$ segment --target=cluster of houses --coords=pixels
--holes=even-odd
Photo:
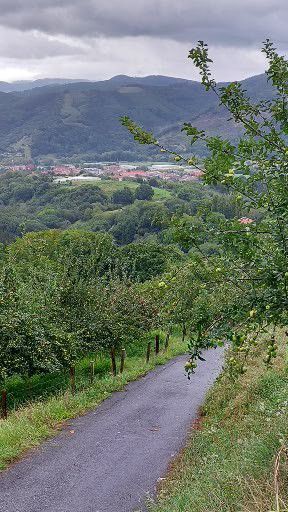
[[[94,167],[91,165],[85,167],[84,172],[96,176],[109,176],[113,179],[120,181],[131,180],[139,178],[146,181],[152,178],[168,181],[192,181],[199,180],[202,174],[198,169],[194,169],[190,167],[186,167],[170,164],[154,164],[148,165],[135,164],[135,165],[123,163],[115,164],[103,164]]]
[[[100,178],[106,176],[118,181],[133,180],[140,179],[147,181],[152,178],[167,181],[192,181],[199,180],[202,174],[199,170],[174,164],[165,163],[148,165],[144,164],[112,163],[86,163],[76,166],[71,164],[55,165],[47,167],[43,165],[37,166],[33,164],[25,165],[9,166],[9,171],[20,171],[39,172],[52,175],[56,177],[73,179],[74,177],[78,179],[90,177]]]

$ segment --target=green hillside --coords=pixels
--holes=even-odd
[[[119,122],[119,117],[127,114],[145,127],[153,130],[161,140],[175,150],[189,150],[189,143],[179,129],[183,121],[191,121],[197,126],[213,133],[234,139],[239,135],[239,126],[227,121],[228,116],[225,110],[217,107],[217,98],[211,93],[206,94],[199,83],[180,79],[165,77],[155,77],[135,78],[119,76],[107,81],[93,83],[83,82],[39,87],[21,92],[0,93],[0,154],[4,157],[19,156],[36,158],[40,156],[49,155],[59,157],[69,157],[76,155],[100,160],[137,159],[153,154],[153,150],[136,144]],[[271,88],[267,84],[265,75],[260,75],[245,81],[245,85],[252,98],[271,97]],[[204,151],[199,145],[197,149],[200,154]]]
[[[169,221],[177,212],[195,215],[200,203],[215,212],[221,213],[228,217],[234,214],[234,203],[230,196],[217,191],[200,183],[166,184],[159,183],[159,187],[149,187],[151,196],[141,199],[136,195],[140,185],[134,181],[117,182],[110,180],[106,180],[89,183],[56,183],[51,177],[40,175],[31,175],[22,171],[5,173],[0,176],[0,243],[6,244],[27,232],[51,229],[69,229],[74,228],[91,231],[109,232],[120,245],[153,236],[159,241],[163,230],[167,228]]]

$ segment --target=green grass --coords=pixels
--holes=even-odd
[[[12,461],[18,458],[29,449],[38,445],[45,439],[55,434],[64,421],[71,419],[98,405],[114,391],[122,390],[127,383],[144,375],[150,370],[164,363],[187,350],[187,342],[182,343],[178,337],[173,336],[167,352],[158,354],[157,359],[153,354],[149,364],[146,364],[145,357],[146,345],[141,346],[138,344],[127,352],[124,374],[114,377],[107,371],[108,359],[103,357],[98,363],[99,368],[106,369],[95,380],[93,384],[79,391],[73,396],[69,391],[61,392],[46,399],[31,403],[9,414],[8,419],[0,421],[0,469],[4,469]],[[88,359],[81,362],[84,367],[88,365]],[[43,389],[45,388],[44,381],[42,381]]]
[[[152,199],[154,198],[156,200],[165,199],[169,199],[171,196],[171,192],[165,189],[161,188],[153,187],[154,193],[154,195]]]
[[[250,361],[247,373],[234,384],[224,372],[209,393],[204,407],[202,420],[199,427],[193,431],[186,447],[170,471],[166,480],[159,493],[158,503],[150,505],[153,512],[261,512],[276,511],[274,485],[273,485],[275,457],[282,443],[287,443],[288,431],[288,378],[286,349],[283,340],[281,353],[271,369],[265,370],[262,353]],[[288,511],[288,459],[281,464],[280,483],[280,512]]]
[[[106,194],[111,197],[114,192],[118,190],[122,190],[125,187],[127,187],[134,191],[140,184],[132,180],[130,181],[126,180],[121,182],[114,180],[99,180],[99,181],[91,179],[92,180],[83,180],[82,183],[79,179],[72,182],[73,186],[80,186],[85,184],[94,185],[100,188]],[[171,192],[165,189],[160,188],[156,187],[153,187],[154,193],[152,200],[166,199],[171,197]]]

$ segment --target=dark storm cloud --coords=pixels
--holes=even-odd
[[[127,36],[146,36],[192,42],[201,37],[211,44],[225,46],[240,46],[259,45],[264,37],[271,37],[282,46],[287,46],[288,0],[142,0],[24,0],[1,0],[0,22],[3,26],[12,27],[25,31],[36,29],[48,34],[60,34],[75,37],[91,38],[100,36],[121,38]]]

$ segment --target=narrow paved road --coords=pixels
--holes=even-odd
[[[46,443],[6,471],[0,475],[0,512],[129,512],[145,509],[145,499],[149,493],[153,495],[158,479],[164,476],[170,461],[183,445],[190,427],[207,390],[219,373],[222,362],[222,351],[218,350],[206,353],[206,361],[200,364],[196,374],[188,381],[183,370],[184,357],[179,357],[157,369],[138,381],[130,383],[123,392],[115,393],[95,410],[73,421],[56,437]]]

